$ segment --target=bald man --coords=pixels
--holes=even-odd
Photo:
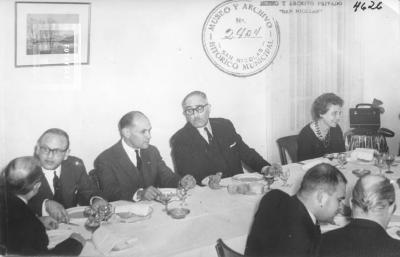
[[[180,176],[172,171],[164,162],[157,148],[150,144],[152,126],[148,118],[141,112],[135,110],[124,115],[120,120],[118,124],[121,140],[98,156],[95,161],[94,164],[102,192],[105,198],[110,201],[123,200],[131,200],[135,201],[146,200],[153,200],[162,193],[156,187],[177,187],[182,184],[185,187],[191,187],[190,184],[195,185],[193,176],[186,176],[181,180]]]
[[[351,203],[353,218],[348,225],[342,228],[325,233],[322,237],[319,253],[320,257],[349,256],[356,257],[399,256],[400,252],[400,241],[392,238],[385,231],[392,216],[396,208],[395,189],[389,180],[385,177],[377,175],[368,175],[359,179],[353,189]]]
[[[21,157],[10,162],[4,170],[6,189],[2,194],[6,194],[6,219],[7,223],[5,231],[5,245],[7,250],[6,254],[29,255],[79,255],[86,241],[78,234],[74,233],[66,240],[57,245],[56,247],[50,250],[47,248],[49,241],[44,226],[31,209],[27,206],[27,202],[38,193],[41,186],[41,177],[43,176],[38,161],[33,157]]]
[[[222,172],[222,177],[229,177],[243,172],[242,162],[250,168],[250,171],[262,172],[266,172],[270,164],[259,154],[245,143],[235,129],[231,121],[221,118],[209,118],[211,110],[211,106],[208,102],[206,94],[200,91],[192,91],[184,98],[182,102],[183,113],[187,122],[184,127],[175,133],[170,140],[175,168],[176,172],[182,176],[188,174],[193,175],[198,183],[200,184],[203,179],[218,172]]]

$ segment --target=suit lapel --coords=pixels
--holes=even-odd
[[[44,174],[42,170],[41,185],[39,191],[45,198],[46,199],[53,199],[54,195]]]
[[[192,145],[194,145],[194,148],[202,149],[202,151],[207,152],[208,143],[207,142],[195,127],[193,127],[189,122],[184,126],[186,126],[189,133],[190,137],[192,141]]]
[[[139,178],[142,180],[142,178],[136,166],[132,163],[124,149],[123,148],[121,140],[117,145],[116,150],[116,155],[118,159],[119,157],[119,163],[121,166],[121,170],[125,172],[130,178],[132,181],[132,185],[135,181],[135,178]],[[143,181],[140,181],[141,183],[138,184],[143,184]]]

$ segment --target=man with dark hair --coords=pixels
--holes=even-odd
[[[167,167],[156,147],[150,144],[151,134],[151,125],[149,119],[142,113],[138,111],[133,111],[124,115],[121,119],[118,124],[121,140],[98,156],[94,163],[103,195],[110,201],[123,200],[132,200],[136,201],[143,200],[153,200],[162,193],[156,187],[177,187],[181,185],[188,188],[189,184],[195,185],[194,178],[190,176],[182,178]]]
[[[89,205],[91,199],[97,205],[104,205],[108,202],[97,196],[99,192],[89,177],[82,160],[76,157],[69,155],[70,151],[69,147],[70,143],[68,134],[62,130],[57,128],[47,129],[39,138],[35,150],[35,155],[39,161],[43,175],[41,179],[42,186],[40,188],[38,193],[30,200],[28,204],[36,214],[44,216],[48,214],[60,222],[68,222],[69,218],[65,209],[78,205]]]
[[[353,190],[351,202],[352,206],[352,219],[348,225],[342,228],[325,233],[322,237],[319,253],[320,257],[348,256],[357,257],[368,257],[383,256],[387,257],[400,255],[400,241],[389,236],[385,230],[396,208],[395,190],[389,179],[378,175],[367,175],[358,180]]]
[[[255,216],[247,241],[245,252],[246,256],[312,256],[316,253],[321,234],[318,222],[330,222],[337,213],[341,205],[345,198],[345,193],[346,179],[340,171],[334,167],[328,164],[319,164],[308,170],[304,176],[299,190],[296,195],[291,196],[279,190],[273,190],[269,192],[262,198]]]
[[[54,248],[50,250],[47,248],[49,241],[45,228],[41,222],[27,205],[27,202],[38,193],[41,186],[41,178],[43,175],[37,161],[34,157],[20,157],[10,162],[4,170],[5,180],[5,191],[2,192],[5,202],[5,206],[6,210],[5,215],[2,219],[6,219],[5,226],[5,238],[6,254],[31,255],[79,255],[86,241],[78,234],[74,233],[66,240],[59,244]]]
[[[170,140],[172,151],[172,157],[174,161],[176,172],[181,175],[192,174],[199,184],[206,177],[221,172],[223,177],[229,177],[243,172],[242,162],[253,170],[259,172],[266,171],[269,163],[262,158],[256,151],[248,146],[237,133],[233,125],[230,120],[219,118],[209,118],[211,106],[208,102],[206,94],[200,91],[193,91],[186,96],[182,102],[183,113],[187,121],[186,125],[174,134]]]

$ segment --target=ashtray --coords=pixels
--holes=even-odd
[[[371,171],[366,169],[356,169],[351,172],[358,177],[361,177],[367,175],[371,173]]]
[[[171,208],[173,209],[168,209],[168,215],[175,219],[181,219],[186,217],[190,212],[190,210],[186,208]]]

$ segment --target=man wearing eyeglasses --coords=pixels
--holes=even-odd
[[[38,140],[35,149],[35,156],[39,161],[43,174],[41,181],[42,186],[40,188],[38,194],[31,199],[28,204],[35,213],[44,216],[48,214],[59,222],[68,222],[69,218],[65,209],[78,205],[89,205],[89,203],[94,201],[96,205],[104,205],[108,203],[101,198],[96,196],[98,193],[96,187],[89,178],[82,160],[76,157],[69,155],[70,151],[69,146],[69,135],[64,131],[57,128],[52,128],[44,132]]]
[[[270,164],[265,160],[253,149],[248,146],[237,133],[231,121],[221,118],[209,118],[211,106],[208,102],[206,94],[200,91],[193,91],[186,96],[182,102],[183,113],[187,121],[186,125],[172,136],[171,140],[172,156],[174,161],[176,172],[181,175],[192,174],[198,183],[208,176],[221,172],[223,177],[229,177],[239,173],[243,173],[242,162],[249,166],[255,172],[265,171]]]

